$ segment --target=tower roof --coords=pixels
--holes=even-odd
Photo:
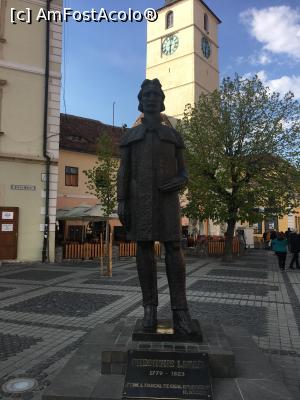
[[[157,10],[158,11],[159,11],[181,1],[182,0],[165,0],[165,5]],[[217,19],[218,23],[220,23],[222,22],[219,18],[207,5],[203,0],[199,0],[212,15]]]

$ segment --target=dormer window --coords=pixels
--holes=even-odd
[[[209,21],[208,16],[205,12],[204,15],[204,29],[208,34],[209,30]]]
[[[174,14],[173,11],[171,11],[167,13],[166,18],[166,29],[173,27],[174,18]]]

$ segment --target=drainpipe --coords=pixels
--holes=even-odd
[[[44,102],[44,110],[43,133],[43,155],[46,161],[46,185],[45,208],[44,231],[43,245],[42,254],[42,262],[46,262],[49,258],[49,206],[50,184],[50,158],[47,152],[47,138],[48,116],[48,103],[49,81],[49,77],[50,37],[50,22],[47,18],[46,24],[45,61],[45,79]],[[50,6],[51,0],[47,0],[46,9],[47,15],[50,10]]]

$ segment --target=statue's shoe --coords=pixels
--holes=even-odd
[[[155,331],[157,326],[157,307],[153,305],[146,305],[145,307],[144,305],[144,310],[143,327],[144,331],[151,332]]]
[[[173,312],[173,325],[174,333],[179,334],[192,335],[197,333],[193,327],[193,325],[192,320],[190,316],[189,311],[186,309],[182,310],[178,310],[174,309]]]

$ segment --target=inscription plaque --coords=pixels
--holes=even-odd
[[[212,400],[212,395],[208,359],[208,353],[193,353],[141,351],[135,350],[129,350],[128,355],[127,368],[123,393],[123,399],[174,399],[205,400]]]

